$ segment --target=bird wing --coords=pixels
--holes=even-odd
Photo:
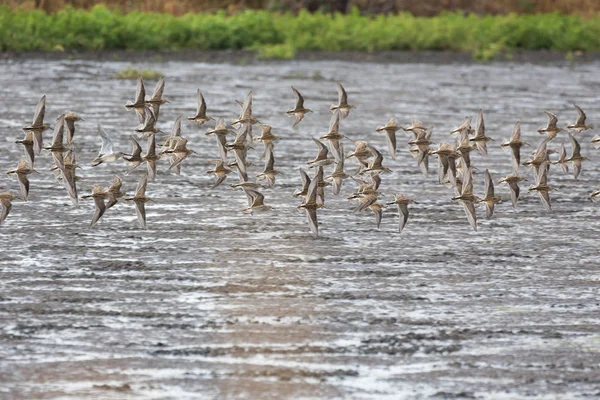
[[[180,137],[181,135],[181,123],[182,117],[180,116],[178,116],[174,123],[170,136],[173,137]]]
[[[137,189],[136,187],[135,197],[145,197],[145,194],[148,181],[148,175],[144,174],[146,175],[143,175],[138,184]]]
[[[52,147],[59,147],[63,146],[64,128],[64,126],[65,116],[63,115],[57,119],[54,129],[52,144]]]
[[[12,204],[10,200],[6,199],[0,199],[0,203],[2,206],[2,210],[0,214],[0,225],[5,221],[12,207]]]
[[[165,78],[161,77],[157,83],[155,87],[154,91],[152,95],[151,100],[158,101],[156,100],[161,100],[164,91],[165,83]]]
[[[490,174],[488,169],[486,169],[485,174],[485,197],[489,198],[494,196],[494,187],[491,175]]]
[[[577,157],[581,157],[580,151],[581,151],[580,145],[579,143],[572,134],[569,133],[570,141],[571,139],[572,149],[572,154],[571,158]]]
[[[37,104],[33,119],[33,121],[32,125],[35,126],[42,126],[45,114],[45,109],[46,97],[47,96],[43,95]]]
[[[252,113],[252,91],[250,91],[242,105],[242,111],[241,109],[240,119],[245,119],[251,117]]]
[[[475,208],[473,202],[467,201],[462,201],[463,206],[468,220],[474,230],[477,231],[477,227],[476,214]]]
[[[205,116],[206,114],[207,106],[204,98],[202,93],[201,93],[200,89],[198,89],[197,94],[198,99],[197,116]]]
[[[297,89],[293,86],[290,87],[292,88],[296,101],[295,108],[296,110],[305,108],[304,107],[303,105],[304,103],[304,99],[303,97]]]
[[[409,213],[408,206],[407,204],[398,204],[399,218],[399,232],[402,232],[407,222],[409,217]]]
[[[90,227],[92,227],[97,223],[104,213],[106,209],[106,206],[104,198],[100,197],[94,197],[95,207],[95,211]]]
[[[574,105],[578,113],[578,117],[575,125],[581,126],[585,125],[586,118],[586,114],[584,112],[580,107],[575,104]]]
[[[143,104],[145,100],[145,89],[143,79],[141,76],[139,76],[137,82],[135,98],[135,100],[134,104]]]
[[[520,141],[521,135],[521,128],[520,121],[517,121],[514,126],[511,137],[510,141],[513,142]]]
[[[139,223],[141,227],[141,228],[145,230],[147,228],[146,223],[146,219],[145,202],[143,201],[136,201],[134,200],[137,215]]]
[[[341,83],[341,82],[338,81],[337,83],[338,99],[338,104],[341,105],[347,104],[347,94],[344,88]]]
[[[99,156],[101,156],[109,154],[113,154],[113,145],[112,141],[105,130],[102,128],[100,124],[98,124],[98,134],[100,135],[102,142],[101,148],[99,152]]]
[[[316,158],[318,160],[323,160],[327,159],[328,154],[329,150],[326,145],[319,140],[314,138],[313,139],[314,143],[315,142],[319,149],[318,154]]]

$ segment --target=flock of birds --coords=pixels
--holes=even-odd
[[[318,150],[317,156],[305,164],[315,172],[311,176],[301,167],[302,187],[292,194],[303,201],[297,208],[305,211],[311,231],[318,236],[317,211],[325,206],[325,187],[331,184],[333,195],[339,195],[344,180],[351,178],[357,183],[357,190],[347,199],[355,202],[354,213],[369,210],[374,213],[378,229],[386,205],[396,205],[399,213],[399,232],[403,230],[409,218],[409,205],[415,201],[401,194],[395,194],[393,203],[380,203],[382,175],[391,170],[383,165],[384,157],[378,149],[364,140],[351,140],[340,132],[340,124],[355,107],[349,103],[345,88],[338,82],[338,103],[330,107],[331,115],[328,132],[313,140]],[[95,209],[91,225],[95,225],[107,211],[123,199],[134,203],[141,228],[146,229],[146,203],[152,200],[145,195],[148,182],[156,179],[157,162],[166,157],[169,161],[169,170],[179,174],[184,160],[195,152],[187,147],[188,139],[182,137],[181,117],[177,118],[169,136],[158,147],[156,136],[160,131],[156,126],[161,106],[168,102],[163,96],[166,79],[160,78],[151,96],[146,96],[143,79],[139,77],[135,99],[124,106],[137,114],[139,124],[135,129],[138,138],[148,139],[145,153],[134,135],[130,138],[132,147],[130,153],[116,152],[108,133],[98,124],[98,130],[102,143],[98,156],[91,162],[92,166],[124,160],[129,166],[125,176],[145,162],[147,171],[142,177],[133,196],[125,197],[122,178],[116,175],[110,187],[94,186],[91,193],[81,197],[94,199]],[[441,143],[437,149],[430,149],[432,129],[416,119],[409,126],[399,126],[394,118],[375,130],[386,135],[390,157],[395,160],[397,151],[397,131],[404,131],[409,137],[408,146],[423,174],[428,175],[430,157],[436,156],[438,160],[438,181],[455,192],[452,200],[461,204],[473,229],[477,230],[476,204],[484,202],[487,219],[492,217],[495,204],[502,200],[495,192],[491,174],[486,169],[484,198],[473,194],[473,167],[470,154],[474,150],[487,155],[487,143],[493,139],[486,136],[483,113],[480,109],[474,130],[469,117],[449,133],[457,137],[454,143]],[[261,191],[262,187],[274,187],[279,172],[275,168],[274,143],[279,137],[273,134],[271,126],[262,124],[252,114],[252,91],[243,102],[237,102],[241,108],[240,116],[228,125],[223,118],[216,119],[214,127],[205,133],[216,137],[215,168],[207,172],[215,175],[214,189],[236,170],[239,181],[230,186],[244,191],[248,206],[242,212],[251,213],[270,210]],[[37,106],[32,123],[23,127],[25,138],[15,142],[23,146],[25,156],[9,174],[17,174],[21,189],[19,195],[6,191],[0,193],[0,225],[6,219],[15,199],[27,201],[30,187],[28,175],[37,172],[34,168],[35,158],[45,149],[51,154],[54,164],[51,169],[57,180],[63,184],[74,205],[78,205],[76,152],[74,145],[76,124],[82,118],[71,111],[63,114],[56,119],[51,145],[44,146],[43,133],[51,127],[44,123],[46,97],[42,96]],[[530,158],[521,164],[521,148],[528,144],[521,140],[520,122],[515,124],[511,137],[500,145],[504,148],[510,148],[512,155],[512,173],[498,180],[510,187],[512,205],[516,207],[520,194],[519,183],[525,179],[519,172],[523,165],[532,168],[536,182],[528,191],[537,192],[545,209],[551,211],[550,191],[554,188],[547,183],[551,164],[559,165],[567,172],[571,163],[574,177],[578,178],[584,161],[576,135],[591,128],[586,123],[586,115],[580,107],[574,105],[578,115],[576,122],[567,126],[572,149],[569,157],[563,143],[558,150],[547,148],[561,131],[556,115],[546,111],[549,120],[547,126],[538,130],[544,137]],[[263,142],[264,170],[253,180],[249,179],[247,154],[254,142]],[[312,111],[304,106],[304,98],[296,88],[292,87],[296,105],[286,113],[295,117],[294,128]],[[207,115],[207,104],[199,89],[197,112],[187,119],[198,126],[215,119]],[[357,159],[358,169],[351,174],[343,170],[347,158]],[[345,155],[343,139],[351,141],[356,148]],[[600,189],[590,195],[591,200],[600,200]],[[591,139],[595,147],[600,148],[600,135]],[[261,130],[260,136],[253,137],[253,128],[256,124]],[[326,177],[324,168],[332,164],[334,170]],[[553,162],[549,156],[558,152],[558,158]]]

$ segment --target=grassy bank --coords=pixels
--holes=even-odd
[[[143,50],[218,49],[256,49],[263,58],[292,58],[297,50],[358,51],[411,50],[444,50],[470,52],[477,59],[487,59],[503,51],[521,50],[600,51],[600,17],[584,18],[579,16],[553,14],[481,16],[450,13],[432,17],[415,17],[409,14],[363,16],[356,12],[348,14],[329,14],[301,12],[297,15],[272,13],[265,11],[247,11],[229,16],[224,13],[208,14],[189,14],[179,17],[167,14],[131,12],[126,15],[99,5],[89,11],[67,8],[51,15],[36,11],[15,10],[0,6],[0,51],[59,50],[97,50],[120,49]]]

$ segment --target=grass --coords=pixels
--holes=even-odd
[[[161,73],[161,72],[149,69],[138,70],[137,68],[129,67],[115,74],[112,78],[119,79],[136,79],[141,76],[144,79],[157,79],[165,75]]]
[[[600,51],[600,17],[585,18],[577,15],[562,15],[557,13],[522,15],[512,14],[491,16],[456,13],[445,13],[432,17],[417,17],[406,13],[371,16],[363,16],[355,9],[348,14],[309,13],[304,10],[297,14],[250,10],[228,16],[223,11],[212,14],[188,14],[178,17],[168,14],[132,12],[125,14],[99,5],[88,11],[69,7],[52,14],[36,11],[26,11],[0,6],[0,51],[106,50],[255,49],[261,58],[293,58],[297,51],[345,51],[430,50],[470,52],[475,59],[486,60],[504,52],[509,54],[516,50],[552,50],[570,52]]]

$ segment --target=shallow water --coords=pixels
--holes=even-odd
[[[498,146],[520,119],[524,138],[535,146],[541,139],[535,129],[546,124],[544,109],[555,111],[561,123],[574,121],[573,101],[586,110],[592,125],[599,119],[600,62],[571,66],[560,64],[391,64],[303,61],[242,65],[183,62],[139,62],[136,66],[161,70],[167,78],[165,96],[171,101],[161,108],[159,127],[168,134],[175,117],[195,112],[195,89],[202,88],[211,115],[234,118],[239,109],[234,101],[254,90],[254,114],[283,138],[275,144],[276,167],[281,170],[275,188],[262,191],[274,210],[267,214],[244,215],[245,196],[227,185],[237,181],[233,175],[212,191],[208,159],[218,157],[213,138],[204,136],[204,130],[184,123],[183,132],[199,155],[184,161],[181,177],[169,173],[163,160],[156,181],[148,184],[148,231],[138,229],[133,205],[121,203],[108,211],[95,229],[88,229],[94,202],[81,201],[77,209],[49,171],[51,156],[39,156],[28,203],[16,201],[9,217],[0,230],[0,393],[3,398],[345,398],[366,399],[429,398],[576,398],[600,395],[599,207],[587,198],[600,180],[600,153],[588,143],[595,131],[581,134],[582,153],[590,158],[578,182],[555,166],[550,172],[554,213],[545,212],[536,195],[527,193],[525,181],[519,206],[513,211],[506,186],[496,186],[504,200],[488,222],[479,207],[479,232],[472,231],[461,207],[450,200],[452,192],[437,183],[434,158],[429,179],[422,176],[400,133],[397,161],[389,159],[384,137],[373,130],[394,115],[402,125],[415,117],[434,127],[434,143],[451,140],[447,132],[483,107],[488,134],[497,140],[490,143],[488,157],[473,153],[476,195],[483,191],[483,171],[488,168],[496,181],[511,170],[510,155]],[[89,166],[100,146],[95,125],[102,124],[122,151],[129,151],[128,138],[138,120],[122,106],[133,97],[136,82],[111,79],[131,62],[3,59],[0,63],[0,170],[14,168],[23,150],[13,142],[22,137],[19,127],[29,122],[40,95],[47,94],[47,121],[70,109],[84,116],[76,132],[81,196],[95,185],[109,186],[113,174],[125,172],[125,164]],[[326,132],[337,79],[342,80],[356,109],[342,123],[342,133],[353,139],[367,139],[381,150],[393,173],[383,176],[384,202],[398,191],[417,200],[404,233],[398,234],[396,209],[386,209],[380,231],[375,229],[371,212],[355,214],[346,199],[355,186],[347,180],[339,199],[327,192],[327,209],[319,211],[321,237],[314,239],[291,194],[301,181],[297,169],[317,153],[311,138]],[[313,112],[294,130],[284,112],[294,103],[289,85],[299,88]],[[141,167],[125,179],[124,188],[131,194],[144,171]],[[254,175],[261,171],[261,144],[250,155]],[[2,176],[0,188],[18,191],[17,178]],[[564,132],[555,143],[569,144]]]

